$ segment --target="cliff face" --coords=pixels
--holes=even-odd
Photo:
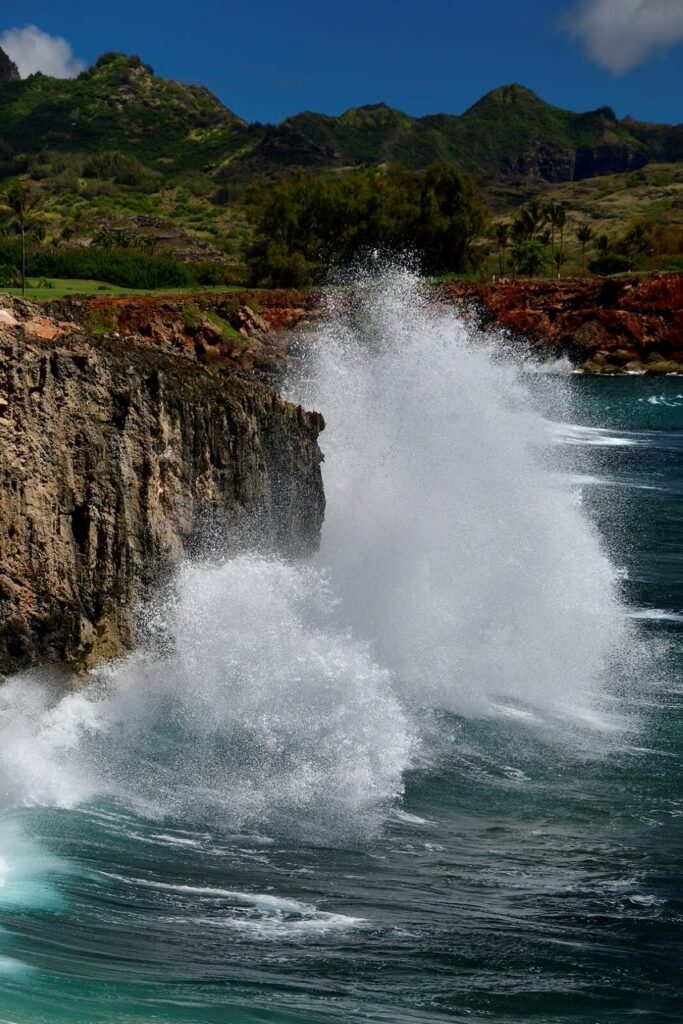
[[[205,531],[220,539],[221,545],[258,539],[258,545],[296,555],[315,549],[325,510],[317,439],[323,419],[286,403],[266,387],[204,368],[198,363],[131,338],[93,338],[74,324],[50,320],[28,304],[4,299],[0,307],[0,673],[31,664],[69,659],[81,667],[128,649],[133,639],[133,608]]]

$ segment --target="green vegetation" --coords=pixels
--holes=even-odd
[[[474,242],[486,226],[487,214],[473,179],[451,165],[432,165],[423,172],[412,172],[397,168],[353,172],[333,179],[301,174],[282,180],[270,188],[254,186],[248,198],[255,217],[255,240],[248,257],[252,280],[256,285],[300,287],[323,279],[331,266],[348,264],[376,250],[392,254],[416,254],[426,272],[466,271],[478,262]]]
[[[549,272],[552,266],[551,257],[547,246],[538,240],[528,239],[521,242],[514,247],[511,254],[515,275],[532,277]]]
[[[147,166],[164,159],[169,168],[186,170],[200,166],[210,153],[221,153],[242,142],[241,135],[247,128],[246,123],[229,111],[206,89],[160,79],[138,58],[112,53],[102,56],[93,67],[72,80],[56,79],[37,73],[23,81],[11,82],[0,91],[0,117],[3,127],[3,143],[17,152],[32,153],[42,150],[91,154],[108,150],[131,153]]]
[[[193,285],[185,288],[172,287],[153,289],[137,289],[120,287],[96,280],[68,279],[50,279],[42,278],[34,281],[27,279],[26,288],[26,297],[35,300],[48,300],[72,296],[147,295],[182,294],[195,295],[201,293],[217,293],[222,294],[227,291],[240,290],[236,285],[210,287]],[[0,278],[0,291],[15,295],[21,295],[21,285],[5,284]]]
[[[29,191],[26,187],[18,185],[8,193],[6,203],[0,206],[0,217],[10,223],[20,235],[21,255],[20,263],[22,296],[26,294],[26,285],[27,263],[26,257],[27,235],[36,224],[36,211],[39,201],[39,196]]]
[[[606,233],[610,251],[638,270],[681,267],[676,223],[683,199],[683,166],[671,162],[683,159],[683,128],[642,124],[630,119],[618,120],[608,107],[580,115],[551,106],[518,84],[494,90],[460,116],[444,114],[415,118],[382,104],[353,108],[336,118],[306,111],[276,126],[244,123],[205,88],[159,79],[141,59],[110,52],[74,80],[58,80],[39,74],[0,87],[0,205],[8,207],[21,189],[41,214],[6,226],[15,234],[0,237],[0,286],[19,286],[23,264],[17,240],[26,242],[26,272],[33,280],[105,280],[128,290],[240,285],[249,273],[254,280],[300,283],[321,278],[321,264],[356,259],[367,247],[408,248],[423,254],[426,271],[502,273],[532,265],[535,273],[586,273],[596,262],[595,239]],[[435,165],[474,174],[496,219],[490,243],[479,238],[484,222],[453,226],[462,213],[448,212],[434,192],[426,208],[416,212],[417,179],[424,183]],[[534,202],[556,208],[555,221],[549,213],[539,231],[513,234],[514,210]],[[302,171],[309,176],[324,218],[321,224],[296,194]],[[531,260],[517,248],[528,240],[546,247],[551,262]],[[266,230],[267,211],[283,210],[290,200],[294,205],[273,233]],[[644,242],[627,246],[623,237],[638,223],[643,224]],[[578,226],[586,225],[592,234],[581,242]]]
[[[116,320],[113,309],[107,308],[93,309],[90,315],[90,328],[94,335],[102,335],[110,333],[116,329]]]
[[[537,186],[537,195],[522,206],[518,206],[519,193],[507,196],[507,215],[497,214],[483,266],[487,274],[516,272],[509,245],[527,238],[536,238],[546,245],[552,269],[540,272],[579,276],[588,272],[604,274],[658,270],[680,271],[683,252],[683,165],[653,165],[630,174],[622,174],[553,186]],[[503,198],[499,191],[484,193],[495,206]],[[529,221],[529,210],[541,215],[541,221],[534,226]],[[500,232],[508,239],[504,251],[498,236]],[[555,210],[555,224],[550,213]]]
[[[26,273],[32,277],[47,278],[71,278],[104,280],[121,287],[139,289],[153,289],[163,287],[182,287],[197,283],[196,277],[189,266],[170,257],[154,257],[138,251],[121,248],[63,248],[39,246],[31,246],[26,254]],[[23,257],[21,243],[6,238],[0,240],[0,265],[18,265]]]

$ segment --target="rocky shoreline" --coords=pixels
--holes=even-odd
[[[637,279],[592,278],[524,281],[503,279],[492,283],[453,281],[430,286],[435,304],[454,306],[485,332],[500,331],[507,342],[518,345],[543,362],[567,358],[576,370],[592,374],[639,373],[683,373],[683,274],[654,275]],[[98,322],[125,336],[132,335],[196,358],[201,363],[222,365],[237,372],[268,377],[276,376],[294,349],[291,329],[313,327],[324,317],[327,295],[319,290],[280,290],[266,291],[249,290],[219,294],[202,293],[196,296],[103,297],[79,302],[76,314],[82,323]],[[57,301],[46,308],[56,315],[75,312],[66,303]],[[236,333],[226,339],[215,322],[227,322]],[[189,324],[186,312],[188,305],[201,310],[195,322]]]
[[[572,279],[560,281],[519,281],[503,280],[490,284],[455,282],[439,285],[435,293],[441,301],[463,306],[485,331],[502,329],[510,339],[527,345],[534,355],[547,362],[566,357],[576,369],[591,374],[644,373],[658,374],[683,373],[683,275],[669,274],[637,279]]]

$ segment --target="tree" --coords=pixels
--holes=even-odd
[[[559,235],[559,244],[556,252],[554,248],[552,253],[557,269],[557,276],[560,277],[561,267],[564,260],[563,244],[564,232],[566,224],[566,211],[560,204],[552,204],[549,212],[549,216],[553,231],[557,230]]]
[[[6,202],[0,206],[0,215],[14,226],[21,237],[21,278],[22,296],[26,295],[26,237],[28,232],[37,222],[35,212],[40,200],[39,194],[31,191],[24,186],[20,185],[14,188],[8,193]]]
[[[397,239],[399,246],[412,246],[420,254],[425,269],[434,273],[469,269],[477,264],[479,257],[473,248],[473,241],[485,232],[488,225],[488,211],[480,199],[476,182],[471,176],[462,172],[454,164],[432,164],[422,172],[403,180],[403,187],[397,198],[399,219],[402,205],[409,218],[405,226],[405,241]],[[419,191],[419,213],[415,231],[411,226],[411,216],[406,207],[414,190]],[[391,216],[391,197],[384,216]]]
[[[525,276],[533,277],[548,270],[551,264],[547,247],[537,240],[527,239],[516,246],[512,252],[513,262],[518,272]]]
[[[638,222],[629,227],[623,238],[621,245],[616,247],[619,251],[636,256],[647,254],[651,254],[651,246],[642,223]]]
[[[495,230],[495,235],[498,251],[500,276],[503,276],[505,271],[505,256],[509,239],[509,229],[507,224],[503,223],[497,223]]]
[[[248,214],[255,226],[254,241],[247,255],[252,283],[267,287],[290,286],[324,280],[329,265],[353,263],[375,250],[393,257],[415,252],[426,272],[433,273],[467,270],[478,265],[482,255],[473,243],[487,231],[488,213],[481,200],[474,179],[451,165],[432,165],[419,173],[396,167],[355,171],[336,177],[315,176],[301,172],[273,183],[254,182],[247,191],[245,199]]]
[[[632,269],[633,263],[631,259],[627,256],[608,249],[605,251],[601,251],[599,255],[589,263],[589,268],[593,273],[601,275],[609,275],[627,272]]]
[[[543,227],[547,220],[547,216],[546,211],[538,199],[531,199],[524,209],[531,231],[530,238],[534,239],[539,230]]]
[[[585,276],[586,268],[586,249],[587,245],[591,240],[593,236],[593,231],[586,221],[577,227],[576,232],[576,236],[581,246],[582,262],[582,272]]]
[[[550,202],[545,205],[544,210],[545,216],[550,225],[550,238],[551,256],[554,260],[555,250],[555,230],[554,213],[556,209],[556,203]]]

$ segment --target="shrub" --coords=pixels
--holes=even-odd
[[[530,239],[522,242],[513,248],[511,255],[512,262],[516,272],[522,275],[532,277],[549,271],[551,267],[551,258],[548,246],[537,240]]]
[[[104,307],[92,311],[90,317],[90,328],[93,334],[102,335],[110,333],[116,330],[116,317],[113,309]]]
[[[103,181],[112,181],[118,185],[135,187],[144,192],[157,191],[161,184],[161,179],[160,175],[146,167],[135,157],[117,152],[106,152],[94,153],[85,160],[82,171],[84,177],[90,179],[97,179]]]
[[[136,250],[115,248],[105,250],[100,248],[39,247],[28,251],[27,271],[32,277],[91,279],[105,281],[119,286],[143,290],[170,287],[185,287],[196,283],[190,267],[168,256],[152,256]],[[16,267],[20,265],[20,244],[14,239],[0,239],[0,263]]]
[[[608,276],[614,274],[627,272],[631,270],[634,262],[627,256],[608,250],[599,254],[596,258],[589,262],[589,270],[594,274],[604,276]]]
[[[228,265],[210,261],[204,261],[193,266],[193,274],[197,282],[202,285],[215,287],[220,286],[232,286],[242,284],[246,279],[246,268],[241,265]]]

